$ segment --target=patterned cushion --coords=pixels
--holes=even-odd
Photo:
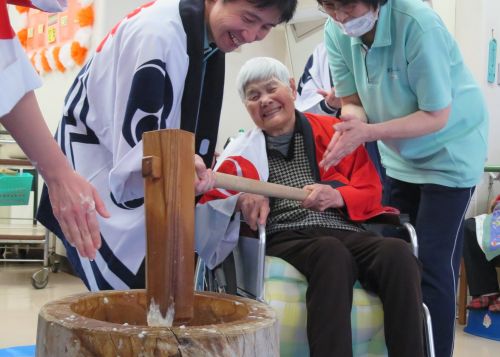
[[[291,265],[279,258],[266,256],[264,277],[265,281],[264,288],[265,301],[274,308],[280,321],[280,346],[281,356],[307,357],[309,354],[306,331],[306,307],[305,298],[307,287],[307,282],[304,276]],[[363,356],[378,357],[387,355],[383,330],[383,312],[381,302],[377,296],[366,291],[357,282],[354,288],[352,313],[351,318],[354,356]]]

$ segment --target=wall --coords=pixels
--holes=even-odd
[[[490,117],[490,133],[488,162],[492,164],[500,164],[500,140],[495,139],[493,133],[500,133],[500,108],[498,104],[500,97],[500,85],[496,84],[491,84],[486,81],[488,45],[493,29],[496,40],[500,42],[500,1],[496,0],[477,0],[473,2],[465,0],[457,0],[457,24],[459,24],[456,29],[457,40],[461,46],[464,56],[465,61],[470,67],[477,79],[484,93],[489,111]],[[496,63],[500,62],[499,47]],[[475,32],[470,30],[475,28]]]
[[[294,36],[291,25],[287,25],[286,30],[287,56],[287,64],[291,72],[297,83],[298,80],[301,76],[307,60],[317,44],[323,41],[323,29],[321,26],[307,35],[298,39]],[[297,11],[294,18],[291,22],[293,22],[304,17],[302,14],[309,14],[314,10],[316,10],[318,5],[316,0],[299,0]]]
[[[455,35],[455,20],[456,22],[455,13],[455,4],[456,0],[432,0],[432,7],[440,16],[450,32]]]
[[[490,117],[489,134],[488,164],[500,165],[500,140],[496,139],[500,130],[500,108],[498,104],[500,97],[500,86],[496,84],[489,84],[486,79],[487,73],[488,44],[491,37],[491,30],[493,29],[498,42],[500,40],[500,0],[478,0],[474,1],[464,0],[456,0],[456,25],[455,32],[457,41],[461,48],[464,58],[484,93]],[[478,188],[470,210],[469,215],[484,213],[487,205],[489,175],[485,174],[482,183]],[[500,186],[497,181],[493,186],[492,191],[500,194]],[[497,64],[500,60],[500,56],[497,53]]]
[[[43,86],[35,92],[41,106],[42,111],[46,119],[48,126],[54,133],[61,118],[64,98],[74,79],[81,68],[73,68],[64,73],[58,72],[43,76]],[[94,0],[95,20],[92,39],[92,50],[95,49],[101,40],[118,21],[126,14],[138,6],[146,2],[146,0]]]
[[[290,26],[287,26],[286,37],[288,48],[287,59],[292,59],[287,63],[293,76],[296,80],[296,83],[301,76],[308,58],[318,43],[322,42],[324,37],[323,29],[321,28],[306,36],[298,40],[295,39]]]

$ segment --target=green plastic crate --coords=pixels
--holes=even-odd
[[[27,205],[29,201],[30,194],[33,178],[33,174],[27,173],[15,174],[17,175],[0,174],[0,206]]]

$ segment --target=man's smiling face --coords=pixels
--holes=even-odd
[[[271,29],[280,23],[281,14],[276,7],[258,8],[245,0],[226,1],[220,0],[205,0],[206,11],[205,9],[208,26],[210,40],[216,43],[217,47],[224,52],[230,52],[236,49],[241,45],[264,39]]]

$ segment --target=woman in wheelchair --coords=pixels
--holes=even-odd
[[[333,125],[339,121],[335,118],[296,111],[294,105],[296,90],[294,82],[285,66],[277,60],[263,57],[249,60],[241,69],[236,82],[242,99],[257,128],[232,141],[220,156],[215,171],[306,189],[311,192],[303,202],[280,199],[269,199],[260,195],[232,192],[218,189],[208,192],[197,205],[196,233],[197,249],[209,268],[219,263],[232,249],[237,239],[241,214],[253,230],[260,224],[266,224],[267,241],[266,254],[282,258],[299,270],[308,279],[307,302],[307,332],[311,356],[352,356],[350,311],[352,305],[354,281],[359,280],[365,288],[379,295],[384,309],[384,330],[389,356],[424,356],[420,267],[406,242],[401,239],[382,237],[365,230],[360,223],[381,213],[394,212],[391,208],[381,206],[381,183],[364,147],[360,146],[338,164],[325,170],[317,165],[334,134]]]

